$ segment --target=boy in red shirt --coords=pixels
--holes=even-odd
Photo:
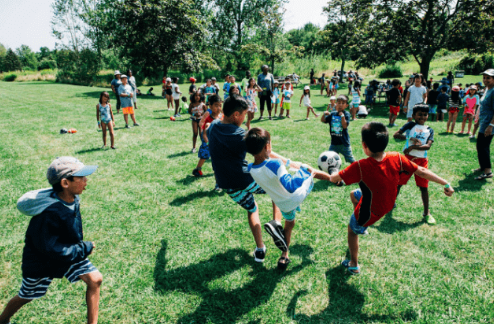
[[[367,227],[375,223],[393,209],[395,202],[401,173],[414,174],[418,176],[445,186],[444,193],[450,197],[454,192],[448,182],[435,174],[431,171],[408,160],[405,156],[395,152],[384,152],[389,140],[389,135],[385,126],[378,122],[371,122],[364,125],[362,129],[362,144],[364,152],[369,158],[357,161],[338,173],[332,174],[330,179],[334,184],[343,180],[347,185],[358,183],[360,188],[351,192],[351,200],[355,208],[348,227],[348,243],[351,256],[351,260],[345,260],[341,263],[352,274],[360,274],[360,269],[358,265],[358,256],[359,242],[358,235],[367,234]]]

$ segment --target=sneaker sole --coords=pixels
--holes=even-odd
[[[288,251],[288,248],[283,237],[281,237],[279,233],[276,230],[270,223],[267,223],[263,225],[268,234],[272,237],[277,248],[279,248],[281,251],[286,252]]]

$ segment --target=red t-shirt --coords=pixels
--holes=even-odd
[[[214,117],[213,119],[211,115],[212,111],[209,109],[205,112],[209,112],[209,114],[204,123],[202,127],[203,132],[204,131],[207,123],[212,123],[210,122],[214,121]]]
[[[358,183],[362,192],[362,196],[354,212],[355,217],[359,225],[367,227],[373,224],[393,209],[397,194],[397,188],[400,182],[400,173],[407,172],[411,174],[417,170],[418,166],[409,160],[403,155],[396,152],[387,152],[383,160],[380,162],[370,157],[353,163],[345,169],[338,173],[347,185]]]

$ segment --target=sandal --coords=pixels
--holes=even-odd
[[[343,265],[351,275],[359,275],[360,273],[360,267],[350,267],[350,260],[345,260],[341,263],[342,267]]]
[[[287,267],[291,262],[290,258],[280,257],[278,261],[278,269],[283,271],[286,270]],[[282,262],[283,261],[285,262]]]
[[[479,176],[474,179],[476,180],[483,180],[488,178],[492,178],[493,176],[492,172],[488,173],[483,173]]]

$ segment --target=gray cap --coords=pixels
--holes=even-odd
[[[126,78],[128,78],[127,75],[123,74],[121,75],[121,79]]]
[[[485,75],[483,74],[488,75],[494,77],[494,69],[488,69],[480,74]]]
[[[51,185],[55,184],[61,181],[61,179],[73,176],[79,176],[81,177],[90,175],[95,172],[98,166],[96,165],[86,166],[81,162],[77,158],[65,156],[56,158],[50,165],[47,171],[47,179]]]

